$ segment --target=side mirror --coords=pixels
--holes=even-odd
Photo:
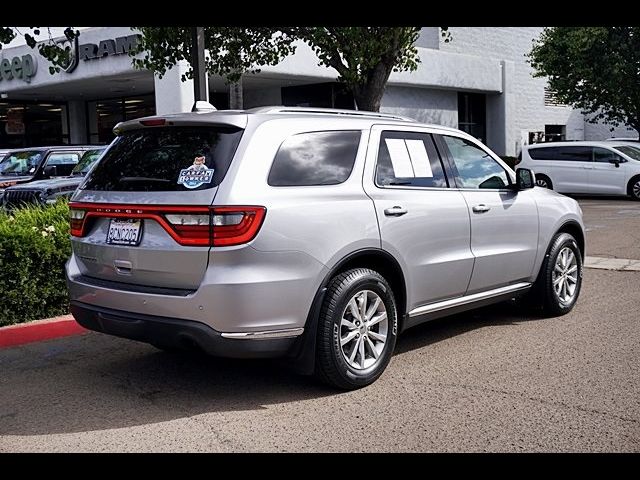
[[[533,188],[535,185],[535,176],[532,170],[525,168],[517,168],[516,171],[516,188],[518,191]]]
[[[620,158],[616,157],[614,157],[609,159],[609,163],[614,164],[616,168],[619,168],[620,166],[621,161]]]
[[[43,171],[43,174],[46,176],[50,177],[54,176],[53,177],[57,176],[57,166],[53,165],[49,165],[51,166],[46,166]]]

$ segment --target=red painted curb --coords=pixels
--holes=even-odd
[[[0,348],[5,347],[10,347],[30,343],[61,337],[77,335],[88,331],[81,326],[70,315],[49,319],[29,322],[0,328]]]

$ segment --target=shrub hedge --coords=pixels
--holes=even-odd
[[[53,205],[27,207],[8,213],[0,210],[0,326],[56,316],[69,313],[69,303],[64,273],[64,266],[71,253],[69,234],[68,207],[66,202],[62,200]]]

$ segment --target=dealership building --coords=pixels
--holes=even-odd
[[[526,57],[534,41],[542,32],[542,27],[450,27],[451,42],[444,42],[437,27],[424,27],[417,43],[420,59],[417,71],[392,73],[383,98],[381,111],[412,117],[422,122],[458,127],[479,138],[500,155],[516,155],[523,144],[556,140],[598,140],[610,137],[637,137],[638,133],[630,128],[619,127],[612,131],[608,125],[589,123],[580,111],[557,103],[544,78],[534,78]],[[112,127],[118,122],[142,116],[190,111],[193,101],[192,81],[181,82],[181,76],[189,67],[185,61],[159,78],[149,71],[135,69],[128,54],[138,38],[129,27],[98,27],[83,29],[77,43],[72,44],[73,58],[66,70],[52,75],[47,61],[26,45],[0,49],[0,149],[57,144],[106,144],[113,139]],[[308,46],[300,44],[295,53],[277,65],[265,67],[258,73],[245,75],[242,81],[244,108],[267,105],[354,108],[353,98],[336,80],[337,73],[332,69],[318,66],[318,59]],[[229,107],[229,88],[221,77],[211,76],[208,80],[209,99],[219,110]]]

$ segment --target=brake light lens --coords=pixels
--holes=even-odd
[[[214,207],[212,210],[212,230],[213,234],[212,241],[212,246],[230,246],[243,244],[253,240],[261,227],[267,210],[263,207],[254,207],[244,206],[242,207]]]
[[[155,119],[141,120],[140,123],[145,126],[162,126],[166,124],[166,119],[162,118],[159,118]]]
[[[70,235],[79,237],[83,236],[84,219],[86,212],[84,209],[70,208]]]
[[[137,218],[154,220],[162,226],[177,243],[187,246],[231,246],[244,244],[254,239],[264,220],[266,209],[261,206],[235,206],[231,207],[187,206],[146,206],[99,204],[91,204],[70,202],[71,236],[82,237],[86,234],[88,221],[93,217],[116,218]]]

